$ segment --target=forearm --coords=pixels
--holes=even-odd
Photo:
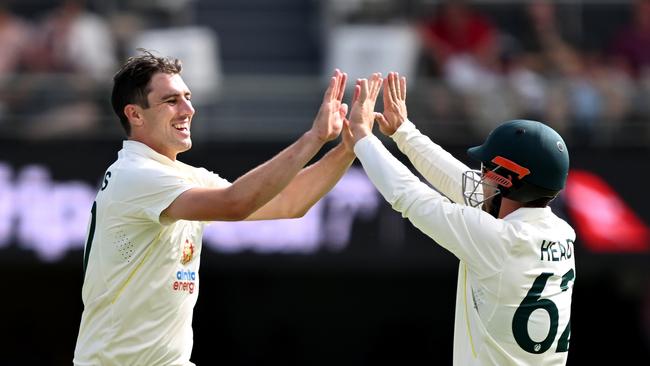
[[[370,136],[355,145],[355,151],[369,178],[392,207],[421,231],[460,259],[489,275],[499,270],[509,248],[504,239],[509,228],[504,221],[495,218],[479,209],[466,207],[451,203],[416,177],[384,147],[378,139]]]
[[[354,153],[346,149],[343,145],[339,144],[322,158],[317,162],[302,170],[298,175],[286,189],[287,193],[285,199],[289,199],[291,210],[294,214],[296,213],[300,216],[304,215],[316,202],[332,189],[351,165],[355,158]]]
[[[233,202],[241,202],[244,206],[241,210],[245,212],[244,218],[267,203],[282,191],[296,176],[300,171],[315,155],[325,143],[310,131],[304,134],[298,140],[271,159],[237,179],[228,189]]]
[[[428,181],[438,190],[451,200],[457,203],[463,203],[463,199],[461,190],[462,182],[462,174],[470,168],[458,160],[438,145],[432,142],[430,138],[420,132],[410,121],[406,121],[391,137],[396,143],[398,147],[409,159],[413,165],[423,176]]]
[[[351,165],[355,158],[355,154],[347,149],[340,143],[314,164],[302,169],[285,189],[270,202],[252,215],[247,220],[254,220],[280,218],[292,218],[301,217],[319,200],[332,189]]]
[[[392,155],[374,135],[369,135],[355,143],[355,152],[365,171],[369,178],[388,203],[397,211],[405,214],[406,209],[409,209],[415,196],[407,194],[415,188],[426,190],[439,197],[440,195],[420,181],[409,169]]]

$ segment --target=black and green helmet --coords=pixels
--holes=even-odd
[[[550,127],[540,122],[528,120],[513,120],[504,123],[492,131],[482,145],[474,147],[468,149],[468,155],[482,163],[488,174],[492,174],[492,179],[498,182],[500,192],[502,196],[519,202],[526,203],[542,198],[554,198],[565,186],[569,169],[569,154],[564,141],[560,135]]]

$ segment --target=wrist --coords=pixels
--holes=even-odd
[[[341,141],[335,148],[334,150],[341,159],[348,160],[354,160],[356,157],[352,144],[346,143],[345,141]]]
[[[359,140],[360,140],[369,135],[372,134],[371,131],[368,130],[363,128],[360,128],[355,131],[353,131],[353,141],[355,145]]]
[[[324,145],[327,141],[327,140],[321,137],[317,132],[312,129],[310,129],[310,130],[304,133],[302,137],[311,143],[320,145],[320,146]]]
[[[390,137],[393,138],[399,133],[408,132],[415,128],[415,126],[408,118],[403,120],[402,121],[397,127],[394,132]]]

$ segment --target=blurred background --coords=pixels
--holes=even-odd
[[[180,156],[183,161],[208,168],[231,180],[274,155],[310,127],[332,69],[339,67],[353,80],[376,71],[397,71],[409,78],[409,117],[425,133],[469,165],[464,150],[480,142],[501,121],[524,117],[547,122],[564,136],[571,151],[572,167],[567,188],[554,203],[554,209],[577,229],[575,281],[569,365],[607,364],[626,359],[650,360],[650,206],[647,185],[650,144],[650,0],[485,0],[448,2],[429,0],[19,0],[0,1],[0,277],[6,280],[1,286],[0,365],[70,365],[81,315],[82,255],[90,209],[105,169],[115,158],[124,136],[110,106],[111,77],[121,63],[141,46],[184,60],[183,77],[192,90],[196,114],[193,125],[194,149]],[[279,363],[290,365],[451,365],[457,260],[391,211],[356,163],[342,181],[302,219],[255,223],[215,223],[207,228],[203,245],[200,295],[194,318],[195,342],[193,360],[199,364],[252,365]]]

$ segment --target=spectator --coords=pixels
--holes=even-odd
[[[534,0],[525,5],[526,22],[519,38],[522,52],[515,60],[509,73],[511,84],[515,92],[522,114],[527,118],[547,120],[556,129],[571,138],[574,143],[591,143],[599,139],[604,130],[596,127],[611,127],[624,117],[630,87],[625,78],[604,67],[597,55],[585,55],[580,52],[570,35],[561,25],[568,23],[559,21],[557,9],[554,3],[548,0]]]
[[[609,60],[614,70],[627,75],[636,82],[635,94],[631,98],[631,123],[627,127],[633,127],[638,130],[628,131],[628,133],[649,138],[650,129],[646,121],[650,116],[650,105],[646,102],[650,96],[650,0],[635,0],[631,8],[631,22],[618,30],[615,34],[609,48],[610,54]],[[639,120],[644,122],[638,124]]]
[[[25,55],[25,51],[26,47],[29,43],[30,36],[32,31],[29,25],[10,11],[6,4],[0,4],[0,48],[4,52],[0,52],[0,76],[5,76],[20,71]],[[9,53],[7,50],[11,50]]]
[[[617,66],[636,78],[647,72],[647,69],[650,64],[650,0],[635,0],[631,9],[632,17],[632,21],[617,31],[610,46],[611,61]]]
[[[495,121],[506,119],[511,115],[509,96],[502,88],[499,39],[500,32],[487,17],[476,10],[464,0],[448,0],[441,3],[436,12],[417,26],[422,41],[425,60],[435,76],[440,76],[445,85],[434,85],[432,89],[431,108],[434,114],[441,111],[450,115],[435,115],[435,119],[464,120],[472,122],[469,130],[481,136],[493,129]],[[431,127],[423,126],[426,131]],[[452,106],[447,106],[451,100]]]
[[[419,24],[418,29],[422,39],[425,51],[437,72],[448,79],[455,87],[464,88],[470,87],[471,82],[467,77],[474,74],[478,77],[482,74],[488,74],[497,68],[498,55],[497,38],[497,29],[487,18],[473,9],[465,1],[457,0],[447,0],[441,4],[439,10],[430,18]]]
[[[25,22],[12,13],[6,4],[0,4],[0,51],[0,83],[0,128],[3,128],[9,124],[10,117],[9,113],[14,102],[14,96],[15,90],[11,90],[15,74],[22,70],[25,55],[26,45],[28,46],[31,32],[30,26]]]
[[[514,60],[510,73],[510,80],[518,99],[522,113],[526,118],[547,120],[555,129],[566,135],[570,120],[570,110],[574,104],[571,100],[570,89],[583,92],[584,98],[577,97],[578,105],[587,106],[593,99],[594,94],[589,92],[588,84],[573,79],[581,73],[582,66],[579,53],[566,40],[566,36],[558,21],[555,7],[552,2],[545,0],[535,0],[524,5],[524,26],[519,37],[521,52]]]
[[[33,65],[36,71],[55,72],[76,72],[86,74],[98,80],[107,81],[116,65],[115,41],[110,28],[104,19],[88,11],[83,0],[62,0],[59,6],[54,9],[45,19],[40,30],[39,39],[34,50]]]
[[[37,28],[36,35],[27,57],[27,71],[32,72],[27,79],[16,88],[20,100],[14,106],[13,114],[21,116],[20,133],[32,138],[69,137],[76,134],[85,134],[96,132],[100,126],[102,111],[102,95],[105,91],[116,63],[114,37],[107,23],[103,18],[88,11],[83,0],[61,0],[59,4],[48,14]],[[33,105],[38,105],[39,109],[34,109]]]

